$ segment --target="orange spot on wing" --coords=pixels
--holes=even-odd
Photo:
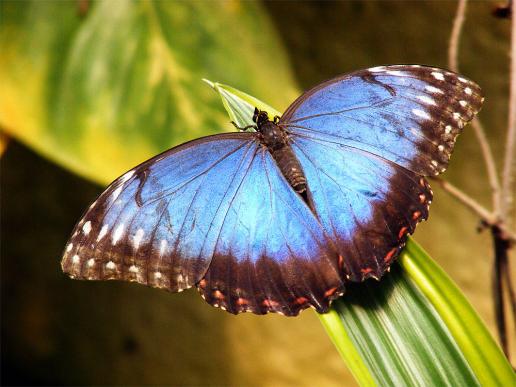
[[[218,299],[220,300],[224,300],[225,298],[224,294],[219,290],[215,290],[213,293],[213,296]]]
[[[405,226],[401,228],[399,232],[398,237],[400,239],[407,233],[408,229],[409,228]]]
[[[297,299],[296,297],[295,303],[301,305],[307,303],[309,300],[305,297],[298,297]]]
[[[343,269],[344,265],[344,259],[340,254],[338,258],[338,263],[339,269]]]
[[[363,268],[365,269],[361,269],[361,273],[363,274],[367,274],[372,272],[374,270],[371,268]]]
[[[418,219],[421,215],[421,212],[419,211],[415,211],[413,214],[412,219],[413,217],[413,221],[414,220]]]
[[[329,297],[333,295],[336,292],[337,288],[338,287],[334,287],[330,289],[325,292],[324,295],[325,297]]]
[[[425,203],[426,198],[425,194],[421,193],[420,195],[419,193],[419,197],[420,203],[423,203],[421,204]]]
[[[262,305],[269,308],[274,308],[279,306],[279,303],[273,300],[269,299],[266,299],[262,301]]]
[[[204,289],[206,287],[207,281],[204,279],[202,279],[199,283],[198,285],[199,287]]]
[[[250,303],[249,302],[247,299],[240,297],[236,300],[236,304],[239,306],[246,306]]]
[[[384,262],[387,263],[389,263],[392,259],[397,250],[397,248],[393,248],[388,252],[384,258]]]

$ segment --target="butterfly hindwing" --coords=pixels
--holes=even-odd
[[[224,222],[211,264],[198,288],[207,302],[233,313],[248,311],[261,314],[271,311],[291,316],[311,305],[320,312],[327,311],[331,300],[343,292],[343,281],[337,267],[337,256],[326,238],[318,221],[308,207],[292,189],[282,175],[267,149],[258,146],[256,154],[249,166],[246,176],[232,199],[232,204]]]
[[[425,179],[396,164],[364,151],[321,140],[299,137],[293,138],[292,147],[303,167],[316,213],[326,233],[332,240],[340,257],[340,264],[347,279],[354,281],[361,281],[369,277],[380,278],[392,263],[404,244],[408,234],[413,232],[417,223],[428,217],[428,205],[432,198],[432,193]]]
[[[445,171],[457,136],[466,122],[470,121],[479,110],[483,100],[480,89],[475,83],[449,71],[417,65],[392,65],[363,70],[328,81],[306,92],[292,104],[281,118],[280,124],[293,134],[314,138],[324,138],[369,152],[391,161],[421,175],[435,175]]]

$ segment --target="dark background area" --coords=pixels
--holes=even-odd
[[[1,307],[2,385],[69,384],[213,384],[338,385],[354,383],[313,312],[308,310],[295,320],[277,316],[232,316],[210,307],[192,290],[176,295],[132,284],[70,281],[60,270],[60,258],[68,236],[82,212],[103,188],[77,177],[40,157],[16,141],[11,141],[1,161]],[[286,48],[296,77],[302,89],[339,74],[370,66],[393,63],[420,63],[446,67],[446,50],[456,2],[383,2],[265,2],[266,9]],[[490,286],[492,255],[489,236],[476,231],[477,219],[435,186],[435,197],[429,222],[419,227],[415,238],[458,284],[494,333]],[[485,90],[486,104],[481,116],[500,166],[507,114],[509,21],[494,18],[491,14],[495,2],[471,2],[469,8],[460,54],[462,72],[480,84]],[[480,151],[471,130],[467,129],[460,138],[446,178],[486,205],[490,206],[489,191]]]

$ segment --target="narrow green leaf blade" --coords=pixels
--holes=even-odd
[[[394,265],[390,274],[385,276],[379,283],[369,281],[363,284],[351,285],[346,295],[335,302],[332,307],[341,319],[342,327],[350,337],[352,343],[366,364],[377,385],[479,385],[479,382],[442,320],[429,302],[398,266]],[[358,381],[368,380],[368,374],[362,371],[358,376]],[[320,319],[325,320],[327,315],[322,315]]]
[[[516,385],[516,378],[511,365],[479,316],[460,290],[443,270],[434,262],[418,244],[410,239],[400,260],[401,265],[405,273],[431,303],[452,335],[478,379],[482,385],[498,385],[503,386]]]

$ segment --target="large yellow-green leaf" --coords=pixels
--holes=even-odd
[[[242,1],[130,1],[126,0],[89,2],[89,9],[80,9],[78,1],[35,1],[29,2],[1,2],[0,47],[0,126],[12,135],[48,157],[84,176],[105,183],[128,168],[171,146],[196,137],[233,129],[215,94],[202,82],[202,78],[217,79],[246,89],[271,101],[277,106],[285,107],[296,95],[285,56],[259,3]],[[259,44],[255,38],[259,34]]]

